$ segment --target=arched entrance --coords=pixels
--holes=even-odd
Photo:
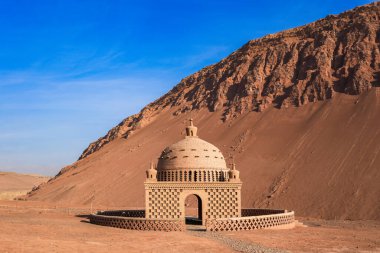
[[[202,200],[198,195],[194,194],[191,194],[186,197],[184,202],[185,214],[185,220],[186,224],[193,225],[202,225]]]

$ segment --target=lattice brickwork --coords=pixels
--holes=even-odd
[[[165,231],[183,231],[186,229],[184,220],[149,220],[142,218],[135,218],[114,216],[92,215],[91,214],[90,219],[91,223],[100,225],[105,226],[109,226],[119,228],[135,230],[144,230]]]
[[[253,216],[260,216],[264,215],[279,214],[284,213],[284,210],[270,209],[241,209],[241,215],[242,217]]]
[[[239,193],[237,189],[214,188],[215,189],[206,189],[208,196],[208,207],[206,211],[206,215],[208,219],[236,217],[240,217],[239,206],[239,197],[240,199]]]
[[[252,230],[257,229],[270,228],[285,225],[289,225],[294,224],[294,212],[286,212],[286,213],[258,216],[244,217],[225,219],[208,219],[206,222],[206,229],[209,231],[229,231]]]
[[[249,214],[255,214],[259,216],[255,216],[231,218],[211,219],[206,219],[206,229],[209,231],[231,231],[248,230],[270,228],[287,225],[294,225],[295,220],[293,211],[289,212],[285,210],[261,209],[242,209],[243,216]],[[159,220],[152,220],[143,218],[127,217],[121,217],[124,215],[141,216],[144,212],[144,210],[118,210],[116,211],[109,211],[99,212],[90,216],[90,222],[94,224],[134,230],[145,230],[168,231],[184,231],[186,228],[184,219],[172,220],[163,219]]]
[[[167,182],[145,182],[146,196],[146,219],[185,219],[185,198],[192,194],[196,194],[201,199],[202,217],[202,221],[205,225],[205,220],[211,218],[221,218],[240,217],[241,189],[241,183],[222,182],[204,183],[189,183]]]
[[[99,215],[114,216],[132,217],[136,217],[143,218],[145,217],[145,210],[113,210],[111,211],[104,211],[96,213]]]
[[[180,204],[180,200],[179,195],[182,190],[178,189],[171,189],[151,189],[147,192],[148,196],[149,203],[147,207],[147,218],[152,219],[179,219],[182,214]]]
[[[159,171],[157,173],[157,181],[166,181],[189,182],[228,182],[228,172],[224,170],[206,169],[201,169],[197,170],[193,169],[170,170],[166,169],[167,170]]]

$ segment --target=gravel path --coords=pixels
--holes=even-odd
[[[187,233],[198,237],[202,237],[206,238],[223,243],[224,244],[236,251],[240,252],[249,253],[284,253],[289,251],[285,251],[277,249],[273,249],[249,242],[244,241],[232,238],[222,233],[214,232],[198,231],[194,231],[188,230]]]

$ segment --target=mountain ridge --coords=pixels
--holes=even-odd
[[[377,200],[380,193],[379,181],[380,153],[380,84],[379,80],[380,58],[379,48],[380,34],[380,4],[377,2],[297,28],[249,42],[226,58],[185,78],[168,93],[148,105],[139,113],[126,118],[103,137],[89,145],[78,161],[62,169],[56,177],[29,194],[28,199],[61,202],[72,204],[94,204],[110,206],[140,207],[144,205],[144,176],[151,160],[155,160],[166,146],[183,138],[184,128],[189,117],[193,117],[201,138],[215,144],[227,158],[233,156],[241,173],[243,183],[242,194],[242,206],[249,207],[283,208],[295,210],[297,215],[333,219],[380,219],[380,204]]]
[[[167,107],[179,106],[174,115],[205,107],[212,111],[223,110],[222,119],[225,121],[247,111],[264,111],[270,104],[278,107],[301,106],[308,103],[332,98],[336,92],[340,92],[353,95],[358,95],[380,82],[380,68],[378,63],[380,59],[379,48],[375,46],[380,42],[379,25],[379,2],[352,9],[339,15],[331,15],[307,25],[287,30],[250,41],[218,63],[208,66],[184,79],[165,95],[143,108],[141,112],[126,118],[104,136],[89,145],[83,152],[79,160],[98,150],[105,144],[119,137],[127,138],[131,133],[151,121],[156,111],[163,110]],[[364,48],[372,54],[361,56],[359,50],[362,44],[369,45]],[[342,48],[344,43],[357,44],[346,51]],[[260,53],[263,45],[267,47],[275,47],[264,54]],[[353,39],[348,36],[354,32],[359,32]],[[293,69],[293,75],[286,74]],[[298,56],[303,53],[306,57]],[[314,87],[313,82],[319,84]],[[368,36],[368,42],[364,41]]]

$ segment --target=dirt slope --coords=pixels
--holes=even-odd
[[[131,207],[144,205],[144,171],[148,168],[150,161],[156,159],[164,147],[182,138],[186,121],[191,114],[199,128],[200,137],[218,146],[226,157],[234,155],[243,181],[243,206],[278,207],[296,210],[298,215],[327,218],[380,219],[380,169],[380,93],[379,89],[380,53],[379,49],[380,33],[380,3],[373,3],[336,16],[331,16],[308,25],[252,41],[217,64],[208,67],[184,79],[167,94],[143,109],[140,113],[127,118],[84,151],[79,161],[63,169],[56,178],[32,193],[29,197],[35,200],[60,201],[75,204],[89,204],[92,200],[99,204]]]

